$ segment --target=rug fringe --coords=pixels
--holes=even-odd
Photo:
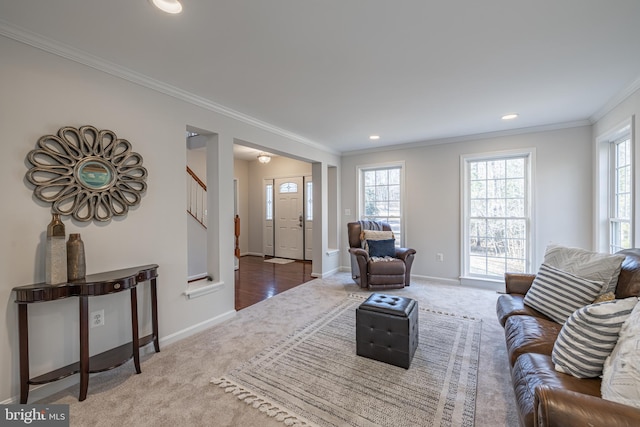
[[[245,403],[273,418],[278,421],[283,422],[285,425],[295,427],[317,427],[316,424],[311,423],[288,411],[281,408],[269,400],[258,395],[236,383],[223,377],[223,378],[209,380],[211,384],[215,384],[224,389],[225,393],[230,393]]]

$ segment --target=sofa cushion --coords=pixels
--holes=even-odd
[[[616,344],[621,327],[639,300],[635,296],[621,300],[616,300],[588,305],[577,310],[568,318],[561,331],[553,348],[552,357],[556,370],[581,378],[589,378],[601,376],[604,362],[611,352]]]
[[[600,397],[600,388],[601,382],[599,378],[589,379],[581,379],[555,371],[553,362],[549,355],[527,353],[521,355],[514,364],[511,371],[515,395],[522,426],[533,426],[535,388],[541,385],[547,385],[551,387],[564,389],[594,396]]]
[[[603,375],[601,392],[604,399],[640,408],[640,304],[636,304],[631,314],[622,326],[617,343],[612,353],[605,361]]]
[[[507,349],[511,366],[513,366],[518,357],[522,354],[527,353],[535,353],[544,354],[550,356],[552,352],[554,343],[562,327],[562,325],[550,320],[524,315],[515,315],[510,317],[506,320],[504,328]]]
[[[547,246],[544,258],[543,263],[586,279],[602,281],[604,285],[601,293],[615,291],[622,264],[626,255],[618,254],[612,254],[592,252],[579,248],[568,247],[552,244]]]
[[[536,310],[524,304],[524,295],[520,294],[505,294],[498,297],[496,305],[496,310],[498,319],[501,325],[504,326],[507,318],[514,315],[528,315],[543,318],[547,320],[551,320],[548,317]]]
[[[542,264],[531,286],[524,299],[525,304],[539,311],[559,323],[564,323],[569,316],[577,309],[591,303],[600,292],[604,282],[595,281],[582,278],[570,273],[562,271],[546,264]]]

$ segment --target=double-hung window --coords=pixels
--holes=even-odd
[[[633,244],[632,218],[633,194],[632,174],[633,170],[631,137],[630,126],[623,128],[621,136],[610,142],[610,163],[609,170],[610,174],[609,181],[611,185],[609,200],[609,250],[611,254],[620,250],[631,248]]]
[[[403,212],[402,205],[403,183],[403,163],[388,164],[363,167],[359,167],[359,192],[360,196],[359,215],[360,219],[364,220],[381,221],[389,223],[394,233],[396,246],[403,246]]]
[[[468,278],[498,280],[502,279],[505,272],[528,272],[531,264],[531,184],[531,174],[534,151],[530,150],[524,152],[514,152],[498,153],[479,156],[462,156],[461,160],[463,205],[462,214],[462,276]]]

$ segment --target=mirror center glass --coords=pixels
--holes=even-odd
[[[77,175],[78,180],[81,184],[90,189],[103,189],[111,185],[115,176],[112,166],[99,159],[87,159],[78,164]]]

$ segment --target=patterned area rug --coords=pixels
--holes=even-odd
[[[293,262],[295,261],[291,259],[275,258],[268,258],[270,259],[265,259],[264,262],[278,264],[288,264]]]
[[[267,349],[244,365],[225,376],[211,381],[241,401],[288,425],[305,426],[474,426],[478,360],[482,321],[419,308],[419,345],[408,370],[355,355],[355,309],[364,300],[352,297],[277,344]]]

